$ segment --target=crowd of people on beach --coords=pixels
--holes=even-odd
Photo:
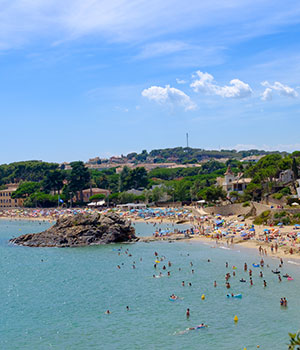
[[[268,253],[277,255],[283,253],[295,256],[300,253],[300,225],[294,225],[294,227],[272,226],[266,228],[253,224],[242,216],[232,217],[224,217],[218,214],[201,216],[190,208],[153,208],[125,210],[117,208],[85,208],[54,208],[50,209],[22,208],[9,208],[0,210],[0,218],[12,220],[30,220],[49,221],[53,222],[60,218],[72,216],[83,213],[89,214],[100,213],[104,215],[108,212],[113,210],[125,219],[134,223],[138,221],[146,222],[153,225],[153,236],[157,238],[164,237],[170,237],[174,235],[180,235],[186,238],[204,238],[211,239],[229,244],[247,242],[257,242],[261,245],[261,249],[266,256]],[[174,225],[179,223],[185,223],[191,225],[186,230],[179,229]],[[158,225],[164,222],[169,223],[171,227],[166,229],[161,229]]]

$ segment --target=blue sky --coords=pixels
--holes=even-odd
[[[0,163],[31,159],[62,162],[99,156],[107,157],[146,149],[185,146],[185,133],[189,132],[190,146],[208,149],[249,148],[291,150],[300,149],[299,131],[300,123],[300,5],[299,1],[259,0],[195,1],[163,0],[126,0],[63,0],[0,0],[0,68],[1,144]]]

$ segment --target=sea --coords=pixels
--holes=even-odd
[[[9,239],[25,233],[39,232],[49,227],[50,223],[42,222],[0,220],[0,350],[167,350],[213,350],[288,349],[289,333],[300,329],[300,261],[285,258],[281,274],[287,273],[293,277],[293,282],[283,278],[281,283],[272,271],[278,267],[278,259],[270,257],[264,258],[269,267],[255,268],[251,265],[259,263],[260,257],[255,249],[217,245],[212,242],[159,242],[109,245],[74,248],[33,248],[16,246],[9,243]],[[135,223],[137,235],[151,235],[157,227],[167,230],[168,224],[154,227],[149,223]],[[227,298],[224,275],[231,272],[229,293],[242,294],[242,298]],[[250,286],[248,273],[243,270],[245,261],[252,270],[254,286]],[[285,308],[280,306],[280,297],[286,297],[289,305]],[[204,322],[208,327],[195,330],[188,330]],[[176,301],[170,301],[169,296],[173,293],[180,298]],[[186,317],[186,309],[190,308],[190,318]],[[240,278],[245,278],[247,283],[240,283]],[[258,277],[261,269],[265,277]],[[263,278],[267,283],[267,287],[263,287]],[[188,226],[182,226],[178,228],[184,230]],[[153,278],[161,273],[163,277]],[[236,315],[239,322],[233,322]],[[237,276],[232,276],[234,270]]]

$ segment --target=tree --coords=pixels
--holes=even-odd
[[[58,199],[58,195],[55,195],[47,194],[43,192],[35,192],[32,194],[25,200],[24,205],[24,206],[29,207],[39,207],[37,206],[44,207],[53,207],[57,205]]]
[[[91,201],[96,200],[105,200],[106,196],[104,194],[98,193],[100,194],[96,194],[89,197],[90,202]]]
[[[51,170],[47,173],[45,178],[43,181],[43,190],[46,192],[54,191],[54,194],[57,190],[58,195],[63,187],[63,181],[65,176],[61,170],[55,169],[57,170]]]
[[[78,191],[80,194],[80,201],[83,202],[83,189],[87,188],[89,184],[90,180],[90,174],[88,168],[87,169],[82,161],[76,161],[70,163],[72,169],[70,174],[69,177],[69,190],[75,193],[77,201],[78,199]]]
[[[25,182],[21,183],[16,191],[12,194],[12,198],[25,198],[29,196],[37,191],[39,191],[41,186],[40,183],[34,182]]]
[[[244,192],[245,199],[249,198],[249,197],[255,200],[260,198],[262,194],[262,185],[259,183],[254,183],[253,181],[251,182],[250,182]]]
[[[205,193],[206,195],[206,199],[207,201],[211,201],[213,202],[217,200],[222,199],[222,200],[226,199],[226,194],[224,190],[219,186],[211,186],[207,188]]]
[[[294,180],[297,180],[298,178],[298,168],[297,163],[295,158],[293,158],[292,167],[293,174],[294,176]]]
[[[125,191],[129,189],[129,184],[130,168],[126,166],[124,166],[121,173],[120,172],[120,177],[119,181],[120,181],[119,191],[121,192]]]
[[[288,349],[291,350],[300,350],[300,331],[296,332],[298,333],[289,333],[290,339],[290,344]]]
[[[148,178],[146,169],[143,167],[138,167],[130,171],[129,175],[128,184],[130,188],[134,188],[137,189],[143,187],[141,188],[145,188],[148,184]]]
[[[147,158],[148,154],[149,153],[145,150],[143,150],[141,154],[139,154],[135,157],[137,161],[141,162],[145,162]]]

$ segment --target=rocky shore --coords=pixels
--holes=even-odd
[[[71,247],[126,242],[134,242],[139,239],[135,236],[135,230],[128,221],[121,218],[118,214],[110,213],[103,215],[96,213],[92,214],[79,214],[75,216],[58,219],[56,223],[49,229],[40,233],[34,234],[26,234],[10,240],[14,244],[33,247]]]

